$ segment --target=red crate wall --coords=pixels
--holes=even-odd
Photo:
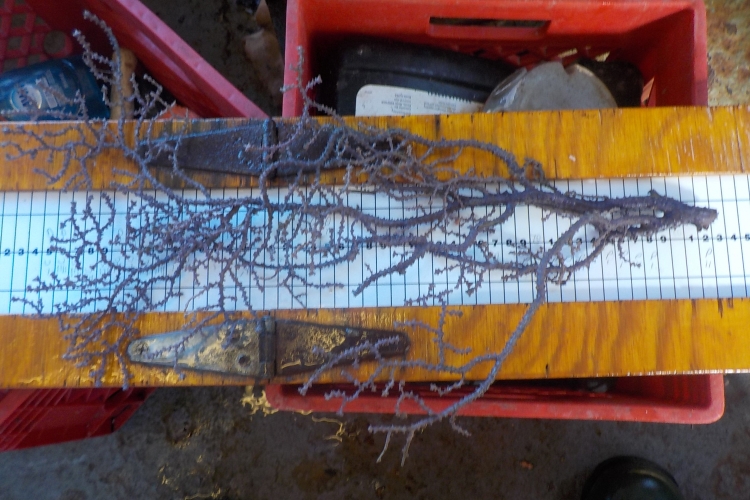
[[[115,431],[122,426],[155,389],[138,388],[125,390],[117,389],[52,389],[34,390],[24,389],[5,391],[0,391],[0,452],[105,435]]]

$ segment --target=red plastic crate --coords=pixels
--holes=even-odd
[[[608,53],[610,60],[626,60],[638,66],[647,81],[654,79],[652,94],[654,105],[707,105],[707,54],[705,9],[701,0],[560,0],[553,2],[545,0],[373,0],[289,0],[286,33],[286,84],[293,84],[296,76],[289,68],[299,62],[297,48],[302,46],[306,59],[302,69],[305,82],[317,74],[317,64],[333,48],[353,37],[376,37],[434,46],[481,55],[493,59],[501,59],[519,66],[528,66],[544,60],[571,59],[582,56],[593,57]],[[294,92],[284,95],[283,116],[298,116],[302,109],[301,99]],[[457,19],[476,24],[494,22],[505,26],[469,26],[437,24],[442,19]]]
[[[82,18],[83,9],[87,9],[105,21],[110,27],[121,45],[133,51],[151,75],[174,95],[185,106],[202,117],[236,117],[265,118],[266,114],[222,76],[161,20],[137,0],[23,0],[54,29],[69,34],[76,28],[86,35],[96,50],[103,54],[111,54],[111,49],[98,27]],[[6,5],[23,4],[21,0],[4,0]],[[73,50],[81,50],[74,43]]]
[[[648,105],[707,105],[707,54],[705,8],[701,0],[560,0],[553,2],[543,0],[371,0],[288,0],[285,84],[294,84],[296,76],[289,68],[298,63],[298,46],[304,50],[303,80],[307,81],[318,74],[318,64],[332,49],[354,37],[374,37],[435,46],[505,61],[518,66],[532,66],[540,61],[559,60],[566,62],[581,56],[595,57],[607,54],[608,60],[626,60],[638,66],[647,81],[654,80]],[[503,382],[495,384],[485,396],[462,410],[462,415],[573,419],[620,420],[684,423],[710,423],[721,417],[724,407],[723,375],[686,375],[619,378],[611,391],[602,394],[553,388],[541,388],[535,383]],[[268,402],[280,409],[315,411],[338,411],[340,403],[336,400],[326,401],[323,395],[332,387],[316,386],[303,398],[294,386],[272,385],[267,388]],[[364,396],[348,405],[346,412],[393,412],[393,399],[373,394]],[[295,93],[286,93],[283,105],[283,116],[298,116],[302,111],[302,101]],[[417,383],[408,386],[430,397],[429,404],[437,409],[455,402],[455,397],[438,398]],[[404,410],[419,414],[420,407],[405,405]]]
[[[109,434],[121,427],[140,406],[154,390],[147,388],[127,389],[57,389],[0,391],[0,452],[87,438]]]

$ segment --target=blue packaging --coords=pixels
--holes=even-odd
[[[16,121],[73,119],[77,116],[82,117],[80,106],[74,101],[77,91],[84,97],[88,118],[108,119],[110,115],[109,107],[105,104],[101,88],[97,81],[83,61],[81,55],[68,58],[52,60],[13,70],[0,74],[0,119]]]

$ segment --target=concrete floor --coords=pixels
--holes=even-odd
[[[750,499],[750,375],[728,375],[726,380],[726,414],[718,423],[704,426],[500,419],[462,419],[472,437],[459,436],[446,425],[434,426],[417,437],[405,466],[401,467],[398,451],[388,453],[381,464],[374,461],[382,448],[382,438],[368,435],[367,424],[385,417],[365,416],[333,417],[280,413],[264,416],[241,404],[242,388],[163,389],[156,392],[124,427],[113,435],[84,441],[0,454],[0,500],[163,499],[347,499],[415,498],[436,499],[576,499],[587,475],[599,461],[617,454],[635,454],[657,461],[673,472],[687,500]],[[733,0],[708,1],[710,86],[711,105],[750,103],[750,2]],[[240,14],[228,0],[212,2],[218,16],[187,14],[177,12],[180,2],[149,0],[185,39],[194,34],[192,42],[218,69],[236,67],[238,59],[232,51],[209,43],[212,37],[222,37],[229,44],[238,36],[227,23],[209,32],[198,26],[196,18],[221,21]],[[240,74],[237,85],[251,96],[258,94],[249,78],[243,88]],[[201,2],[181,2],[195,10]]]
[[[0,498],[6,500],[180,499],[493,499],[531,499],[550,500],[577,499],[586,476],[599,461],[617,454],[634,454],[658,461],[673,472],[687,500],[750,499],[750,377],[735,375],[726,377],[727,409],[725,416],[714,425],[690,426],[628,423],[466,418],[461,422],[473,435],[463,438],[445,425],[436,426],[419,435],[403,468],[397,451],[388,453],[380,464],[375,461],[383,442],[367,433],[367,423],[379,417],[359,416],[345,418],[341,424],[333,417],[281,413],[251,416],[249,409],[239,404],[243,391],[238,388],[165,389],[157,391],[122,429],[110,436],[54,446],[0,454]]]

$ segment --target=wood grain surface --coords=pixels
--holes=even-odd
[[[745,172],[750,146],[750,111],[745,107],[727,108],[667,108],[518,113],[429,117],[381,117],[356,120],[375,126],[402,128],[429,138],[470,138],[493,142],[520,157],[538,160],[550,178],[598,178],[716,172]],[[549,304],[542,307],[502,368],[500,378],[584,377],[750,370],[750,299],[738,298],[729,300],[650,301]],[[66,345],[56,321],[17,316],[0,316],[0,388],[87,387],[93,384],[88,367],[77,367],[62,358]],[[446,333],[454,344],[471,348],[473,354],[499,351],[526,307],[521,305],[462,306],[463,318],[450,320]],[[398,308],[273,311],[275,317],[360,326],[391,328],[394,321],[415,319],[434,324],[439,308]],[[131,366],[134,384],[150,386],[247,384],[249,379],[184,371],[182,378],[170,370]],[[50,189],[43,177],[32,170],[56,167],[39,158],[31,160],[3,161],[0,182],[1,191]],[[141,320],[140,329],[145,334],[179,329],[185,316],[173,313],[150,313]],[[106,189],[117,177],[111,169],[129,167],[122,155],[107,153],[99,161],[93,187]],[[428,335],[412,332],[409,358],[435,360],[436,348]],[[498,173],[500,166],[482,153],[462,159],[456,166],[460,169],[474,168],[482,174]],[[197,173],[196,178],[211,186],[237,187],[250,184],[250,179]],[[123,378],[117,366],[109,366],[104,382],[108,386],[121,386]],[[18,126],[7,125],[0,133],[0,141],[32,141],[14,132]],[[434,380],[435,375],[411,368],[402,378],[413,381]],[[236,120],[199,122],[191,125],[198,130],[242,123]],[[62,130],[65,124],[24,125],[35,130]],[[489,367],[479,367],[471,376],[482,377]],[[72,136],[60,134],[59,144]]]

